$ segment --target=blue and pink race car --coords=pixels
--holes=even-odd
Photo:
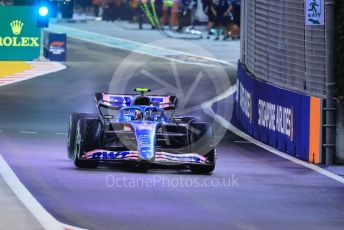
[[[214,134],[211,126],[205,122],[201,122],[197,117],[191,116],[178,116],[174,117],[173,113],[177,105],[177,98],[174,96],[148,96],[145,94],[151,91],[146,88],[136,88],[137,95],[115,95],[103,93],[97,93],[95,96],[98,109],[100,114],[74,113],[70,116],[68,135],[68,157],[74,160],[75,167],[84,168],[96,168],[102,161],[128,162],[138,165],[150,165],[154,164],[163,165],[186,165],[193,173],[211,173],[215,167],[216,150],[214,144]]]

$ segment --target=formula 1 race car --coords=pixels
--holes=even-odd
[[[137,95],[115,95],[103,93],[95,93],[96,102],[100,115],[81,113],[73,113],[70,117],[68,135],[68,157],[74,160],[75,167],[84,168],[96,168],[101,161],[131,162],[137,165],[148,165],[152,164],[167,165],[186,165],[194,173],[211,173],[215,167],[215,156],[216,152],[214,144],[214,134],[211,126],[205,122],[201,122],[197,117],[191,116],[180,116],[174,117],[173,113],[176,108],[177,100],[176,96],[145,96],[150,90],[146,88],[136,88]]]

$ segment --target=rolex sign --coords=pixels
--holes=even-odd
[[[18,60],[29,61],[34,59],[38,57],[40,52],[40,29],[36,26],[37,22],[37,17],[35,13],[34,7],[20,6],[0,6],[0,60]]]

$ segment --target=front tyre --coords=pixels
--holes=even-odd
[[[99,118],[83,118],[78,121],[77,125],[76,138],[74,150],[74,163],[76,167],[81,168],[94,168],[98,167],[99,162],[95,160],[84,160],[80,159],[84,153],[97,149],[99,149],[102,147],[103,127],[101,122]]]
[[[76,137],[77,124],[80,119],[85,118],[95,118],[99,117],[95,114],[83,113],[74,113],[70,115],[69,121],[68,134],[67,151],[67,155],[69,159],[72,159],[74,156],[74,149]]]

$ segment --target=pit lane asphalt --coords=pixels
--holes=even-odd
[[[128,54],[127,52],[69,39],[69,56],[67,70],[0,88],[0,152],[26,187],[49,212],[60,221],[72,225],[90,229],[283,229],[342,229],[344,225],[344,186],[339,183],[317,173],[276,156],[228,132],[217,148],[218,154],[217,168],[212,176],[200,175],[191,175],[187,170],[153,169],[146,172],[141,172],[129,167],[121,167],[114,165],[105,165],[95,170],[77,170],[66,156],[66,135],[69,114],[74,111],[87,112],[96,112],[93,96],[94,92],[107,91],[114,71]],[[196,105],[217,95],[209,88],[210,80],[202,79],[199,85],[201,90],[190,98],[190,104]],[[167,81],[174,81],[166,60],[157,60],[145,68]],[[198,71],[196,66],[177,64],[182,78],[182,85],[187,88],[194,80],[194,73]],[[137,86],[148,86],[154,89],[159,88],[159,84],[137,76],[130,81],[128,89]],[[235,80],[235,70],[229,66],[227,69],[230,79]]]

